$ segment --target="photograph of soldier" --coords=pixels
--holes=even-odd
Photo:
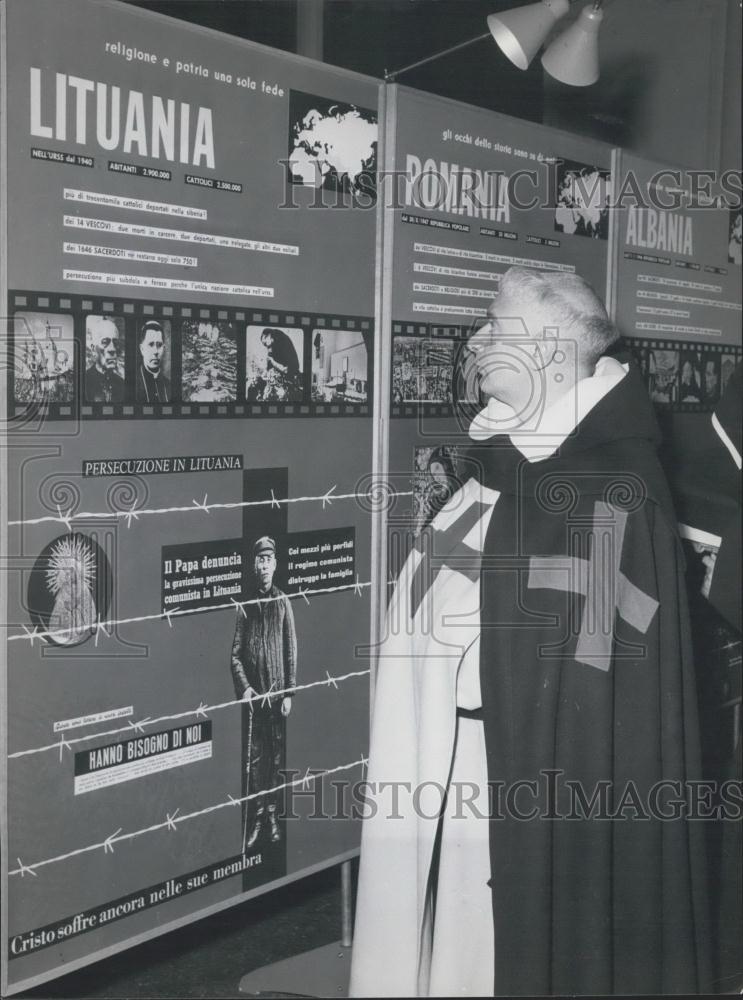
[[[125,333],[124,320],[120,317],[96,315],[91,314],[86,317],[86,370],[84,378],[84,394],[86,402],[118,403],[126,399],[126,385],[124,380],[125,366]]]
[[[237,345],[235,331],[228,321],[185,321],[181,328],[182,360],[182,398],[184,402],[235,402],[237,389]]]
[[[284,754],[286,718],[291,711],[292,697],[283,692],[296,686],[297,649],[296,632],[290,600],[273,582],[277,565],[275,540],[263,535],[253,546],[253,578],[246,600],[251,601],[238,609],[231,659],[231,669],[236,696],[247,703],[243,709],[243,760],[247,775],[247,794],[251,796],[280,786]],[[276,812],[280,793],[274,792],[250,800],[245,804],[243,830],[243,852],[256,844],[263,833],[275,844],[282,839]]]
[[[138,349],[136,379],[136,398],[138,402],[153,403],[165,403],[173,401],[170,378],[170,324],[168,320],[161,322],[153,319],[146,322],[139,328],[137,336]]]
[[[245,399],[250,402],[301,402],[304,398],[303,374],[304,334],[302,329],[248,326],[246,332],[246,382]]]
[[[73,400],[74,362],[74,342],[73,317],[68,314],[55,314],[22,312],[14,315],[15,358],[14,373],[14,394],[16,402],[69,402]]]
[[[312,400],[319,402],[363,403],[367,401],[368,383],[368,364],[366,344],[361,332],[314,329],[312,336]]]

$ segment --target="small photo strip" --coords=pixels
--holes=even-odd
[[[126,380],[126,371],[127,351],[125,321],[121,316],[90,313],[85,316],[85,371],[83,381],[83,396],[86,403],[120,403],[129,401],[130,395]]]
[[[227,321],[182,320],[180,334],[182,349],[182,402],[224,403],[235,402],[237,397],[237,340],[235,331],[231,323]]]
[[[245,401],[257,403],[291,403],[304,401],[304,329],[296,327],[263,326],[251,325],[246,328],[245,354]]]
[[[74,317],[70,314],[56,314],[29,311],[15,313],[13,319],[14,343],[14,398],[16,403],[38,403],[42,402],[69,403],[74,399],[75,360]]]
[[[368,355],[366,343],[361,332],[314,328],[311,334],[311,400],[318,403],[366,403],[368,399]]]

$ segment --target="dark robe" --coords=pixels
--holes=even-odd
[[[468,453],[482,485],[501,491],[485,538],[481,579],[481,681],[489,782],[538,781],[536,795],[524,794],[514,804],[523,813],[535,806],[557,816],[570,813],[566,781],[579,782],[587,799],[606,781],[610,815],[624,802],[626,819],[517,819],[503,803],[490,820],[496,995],[651,993],[697,993],[710,987],[706,857],[702,822],[652,818],[647,797],[657,781],[690,781],[700,777],[700,747],[683,562],[672,503],[655,453],[660,434],[640,375],[634,369],[592,409],[551,459],[529,464],[505,436]],[[547,802],[549,780],[556,782],[555,799]]]
[[[141,363],[137,367],[136,396],[138,402],[154,403],[158,402],[163,403],[171,402],[172,398],[169,380],[162,373],[156,377]]]
[[[90,402],[117,403],[125,401],[126,395],[126,388],[124,380],[115,372],[111,371],[101,372],[94,365],[86,370],[84,378],[85,401]]]
[[[723,395],[714,412],[714,426],[720,439],[718,450],[724,452],[718,481],[709,482],[709,490],[732,500],[732,509],[722,522],[720,530],[721,542],[710,589],[709,600],[732,626],[740,633],[742,628],[741,621],[741,477],[739,464],[742,447],[742,431],[743,379],[739,363],[728,382]]]

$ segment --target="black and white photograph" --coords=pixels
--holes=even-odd
[[[699,350],[680,350],[679,357],[678,403],[690,403],[701,404],[704,400],[704,388],[702,370],[702,354]]]
[[[312,376],[311,395],[313,402],[330,403],[334,402],[355,403],[366,403],[368,398],[368,355],[366,343],[361,332],[315,328],[311,333],[312,355],[311,372]]]
[[[734,371],[737,363],[740,361],[739,357],[732,353],[722,352],[720,356],[720,368],[721,390],[723,391],[726,389],[728,382]]]
[[[14,347],[14,398],[17,403],[57,402],[66,403],[73,401],[75,364],[74,320],[73,315],[25,312],[17,312],[13,319]]]
[[[743,259],[743,211],[739,208],[730,211],[730,216],[728,240],[728,262],[736,265],[741,266]]]
[[[413,403],[451,403],[453,396],[453,371],[457,343],[453,340],[444,338],[434,339],[400,336],[395,336],[393,340],[392,381],[392,404]]]
[[[98,620],[105,620],[110,606],[113,590],[113,579],[111,565],[101,546],[91,536],[81,532],[71,532],[54,538],[39,554],[28,578],[28,608],[32,625],[45,634],[44,641],[54,646],[78,646],[96,635]]]
[[[658,404],[671,404],[676,402],[678,397],[679,352],[675,350],[649,347],[643,350],[641,359],[651,400]]]
[[[429,525],[462,485],[458,445],[440,445],[434,446],[416,447],[414,454],[413,479],[413,499],[412,503],[414,530],[416,536]]]
[[[291,601],[275,582],[278,559],[287,555],[279,552],[276,539],[267,535],[248,541],[246,596],[242,614],[237,614],[230,663],[236,697],[246,702],[249,715],[244,750],[248,800],[244,808],[242,854],[267,844],[279,844],[282,839],[280,803],[285,755],[286,723],[293,706],[292,690],[297,681],[297,637]]]
[[[609,206],[611,199],[611,177],[609,172],[593,166],[569,161],[561,161],[557,168],[557,199],[554,216],[554,231],[570,235],[577,235],[604,240],[608,239]]]
[[[127,349],[125,320],[121,316],[89,314],[85,318],[85,342],[86,364],[83,382],[84,388],[84,398],[86,403],[121,403],[129,399],[129,388],[126,382],[126,355]]]
[[[181,323],[180,333],[182,365],[182,402],[211,402],[222,403],[235,402],[237,397],[237,337],[233,326],[227,321],[194,320]]]
[[[704,351],[702,355],[702,379],[703,401],[709,407],[714,409],[721,396],[722,388],[721,361],[721,353],[714,351]]]
[[[311,188],[354,195],[363,192],[369,199],[376,196],[376,185],[378,132],[377,115],[373,110],[293,90],[289,102],[289,122],[288,163],[291,183]]]
[[[246,999],[743,997],[743,591],[741,587],[743,0],[0,0],[0,295],[8,340],[0,393],[0,972],[1,1000],[229,1000]]]
[[[301,402],[304,398],[304,344],[305,332],[300,328],[282,328],[270,326],[247,326],[245,336],[246,367],[245,398],[248,402],[263,402],[284,403]]]
[[[171,372],[171,321],[167,319],[157,320],[150,320],[138,322],[136,338],[136,351],[135,398],[139,403],[171,403],[174,399]]]

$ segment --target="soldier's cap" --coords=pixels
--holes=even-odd
[[[269,552],[275,556],[276,550],[275,540],[268,536],[263,536],[254,543],[254,558],[264,553]]]

